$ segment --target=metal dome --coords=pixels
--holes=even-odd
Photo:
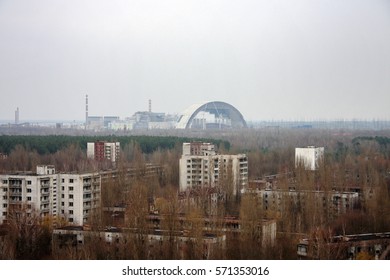
[[[194,104],[189,107],[184,111],[182,113],[176,125],[176,128],[181,129],[197,128],[201,129],[216,128],[246,128],[247,125],[242,115],[236,108],[229,104],[224,102],[218,101],[213,101],[200,104]],[[214,116],[214,121],[208,122],[207,123],[206,118],[198,115],[202,112]]]

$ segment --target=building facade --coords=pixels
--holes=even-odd
[[[227,192],[231,192],[235,195],[246,188],[248,184],[248,162],[246,154],[230,155],[222,155],[216,153],[214,145],[209,143],[196,143],[183,143],[183,151],[179,162],[180,176],[180,190],[181,192],[193,189],[206,187],[209,188],[220,188]]]
[[[324,155],[324,147],[319,147],[309,146],[305,148],[295,148],[295,166],[297,167],[301,165],[303,165],[306,170],[317,170],[322,159],[323,159]]]
[[[63,219],[72,224],[78,225],[82,225],[90,222],[92,211],[100,207],[101,193],[101,182],[100,175],[96,173],[68,174],[56,173],[54,166],[38,165],[35,173],[29,172],[10,174],[0,174],[0,224],[6,223],[9,218],[17,211],[25,210],[28,215],[37,214],[41,217],[50,217],[54,219]]]
[[[98,161],[109,160],[112,162],[116,162],[118,160],[120,151],[120,142],[114,142],[99,141],[95,142],[88,142],[87,145],[87,157],[91,159],[94,159]]]
[[[313,238],[306,238],[299,240],[297,247],[297,254],[299,259],[330,259],[353,260],[357,259],[386,260],[390,259],[390,232],[383,232],[379,233],[372,233],[348,235],[330,236],[326,236],[319,234]]]
[[[357,206],[360,201],[359,193],[355,192],[347,192],[331,191],[327,192],[323,191],[299,190],[283,190],[259,189],[253,190],[253,189],[246,192],[246,193],[258,196],[258,203],[263,210],[270,211],[281,214],[284,214],[292,209],[297,209],[297,207],[301,207],[303,209],[311,205],[318,211],[326,213],[331,217],[335,217],[353,210]]]
[[[99,217],[97,212],[100,207],[101,201],[101,176],[97,173],[87,173],[85,174],[59,174],[58,180],[60,188],[60,197],[59,216],[66,219],[70,223],[76,225],[83,225],[91,222]]]

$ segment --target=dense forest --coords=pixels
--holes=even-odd
[[[34,170],[36,164],[54,164],[59,171],[95,171],[109,166],[100,165],[86,159],[86,142],[100,140],[119,141],[121,145],[121,157],[116,168],[120,169],[129,166],[141,166],[146,163],[153,163],[161,166],[165,172],[163,178],[136,178],[127,184],[119,177],[108,183],[109,187],[103,193],[103,198],[112,203],[124,198],[129,206],[126,212],[130,228],[137,228],[144,234],[147,226],[142,218],[148,214],[147,206],[151,197],[157,198],[155,208],[167,218],[161,222],[161,228],[171,233],[184,229],[177,221],[181,216],[178,203],[179,161],[183,142],[198,141],[213,142],[221,153],[245,153],[248,157],[249,181],[263,179],[269,175],[283,174],[277,181],[278,188],[288,190],[292,186],[298,190],[330,192],[335,189],[342,191],[358,189],[361,194],[371,198],[362,201],[348,212],[337,215],[331,215],[310,202],[303,205],[285,204],[287,211],[279,213],[271,209],[264,209],[257,197],[247,194],[221,201],[218,205],[215,214],[217,218],[213,224],[214,232],[220,230],[220,219],[227,216],[236,216],[242,221],[241,234],[227,234],[225,247],[213,251],[207,258],[222,259],[297,259],[296,246],[301,237],[312,237],[319,241],[338,234],[355,234],[390,231],[390,131],[292,129],[265,128],[234,131],[189,132],[185,135],[163,136],[158,135],[138,136],[0,136],[0,152],[9,156],[5,159],[0,160],[0,171],[4,173],[14,170]],[[39,224],[34,228],[20,226],[33,222],[29,221],[12,221],[10,238],[3,238],[0,245],[8,254],[0,258],[38,259],[43,258],[76,259],[149,259],[150,247],[140,234],[128,235],[129,242],[113,248],[92,238],[80,252],[70,248],[58,252],[48,241],[52,227],[48,222],[38,222],[36,216],[33,224]],[[186,231],[192,238],[185,255],[179,255],[174,238],[163,242],[152,250],[153,258],[168,259],[184,258],[202,259],[201,243],[202,225],[201,219],[207,215],[203,206],[193,206],[184,214],[187,222]],[[315,173],[295,167],[294,155],[295,147],[304,147],[309,145],[325,147],[325,158]],[[263,219],[274,219],[278,222],[276,242],[265,245],[259,234],[257,223]],[[317,258],[330,258],[329,251]]]
[[[40,155],[52,154],[57,152],[72,145],[74,145],[82,150],[86,150],[87,144],[89,142],[101,141],[120,142],[122,147],[124,147],[131,143],[136,143],[140,146],[142,153],[149,154],[159,149],[161,150],[172,149],[177,145],[186,142],[194,141],[193,138],[186,137],[164,136],[117,136],[113,135],[99,136],[80,136],[58,135],[37,136],[25,135],[20,136],[6,135],[0,135],[0,152],[2,153],[9,154],[17,146],[21,146],[27,150],[35,151]],[[213,139],[200,138],[196,141],[211,142],[218,146],[223,145],[229,150],[229,142]]]

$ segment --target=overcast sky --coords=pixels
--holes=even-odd
[[[83,120],[85,115],[85,95],[89,94],[89,115],[115,115],[124,118],[138,111],[148,111],[148,100],[152,99],[152,112],[179,113],[194,103],[206,101],[225,101],[236,107],[247,120],[268,120],[273,119],[298,120],[351,118],[366,119],[390,119],[390,1],[384,0],[148,0],[0,0],[0,119],[14,120],[15,108],[20,107],[20,120]]]

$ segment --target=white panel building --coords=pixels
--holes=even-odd
[[[295,166],[297,167],[301,165],[303,165],[304,166],[306,170],[314,170],[318,169],[319,164],[323,158],[324,156],[324,147],[319,147],[309,146],[305,148],[295,148]]]
[[[220,188],[226,191],[231,187],[231,191],[236,194],[247,187],[248,183],[248,162],[246,154],[230,155],[220,155],[215,152],[214,145],[209,143],[196,143],[183,143],[183,151],[179,162],[180,176],[180,191],[185,191],[188,189],[203,187]]]
[[[50,216],[54,218],[63,218],[70,223],[76,225],[81,225],[90,222],[90,217],[91,211],[100,207],[101,184],[100,175],[96,173],[68,174],[56,173],[54,166],[50,166],[39,165],[36,173],[32,173],[0,174],[0,224],[4,223],[9,218],[13,211],[19,210],[23,208],[29,213],[35,211],[42,217]]]
[[[99,174],[95,173],[88,173],[84,174],[60,174],[59,178],[60,192],[60,204],[59,208],[60,212],[60,216],[66,218],[67,221],[75,225],[82,225],[91,222],[91,216],[92,212],[100,207],[101,195],[101,179]]]

